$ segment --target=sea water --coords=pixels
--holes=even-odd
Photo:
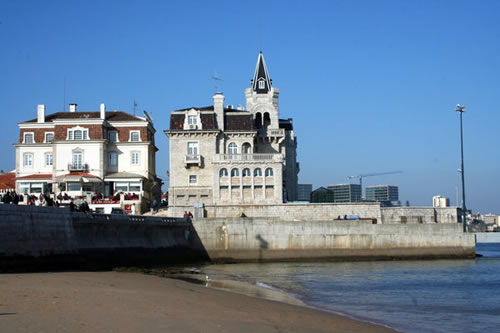
[[[354,318],[381,324],[406,332],[500,332],[500,242],[491,244],[478,244],[476,252],[484,256],[479,258],[466,260],[424,260],[402,261],[348,262],[240,264],[203,266],[202,270],[212,279],[228,279],[247,282],[269,288],[281,290],[299,299],[305,303],[324,310],[347,315]]]

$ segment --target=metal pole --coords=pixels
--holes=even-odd
[[[463,231],[465,232],[467,231],[466,224],[466,210],[465,191],[464,170],[464,163],[463,142],[463,130],[462,115],[464,111],[465,113],[465,106],[461,105],[457,105],[456,112],[457,110],[460,114],[460,127],[461,149],[461,171],[462,193],[462,217]]]

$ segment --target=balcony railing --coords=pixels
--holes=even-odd
[[[187,154],[189,155],[185,155],[185,159],[184,162],[185,166],[192,165],[192,164],[196,165],[201,166],[201,159],[202,161],[201,155],[197,154]]]
[[[217,154],[214,160],[216,162],[273,162],[283,162],[283,155],[278,153],[261,153],[259,154]]]
[[[283,137],[285,132],[283,128],[278,128],[280,129],[260,129],[258,130],[258,134],[259,136],[276,137]]]
[[[68,164],[68,170],[71,171],[88,171],[89,169],[88,164],[84,163],[72,163]]]

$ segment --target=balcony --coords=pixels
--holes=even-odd
[[[283,128],[275,129],[269,129],[263,128],[258,130],[258,135],[262,137],[273,137],[277,138],[284,137],[285,131]]]
[[[273,162],[283,162],[283,155],[279,153],[262,153],[260,154],[219,154],[215,155],[214,163],[252,163]]]
[[[84,172],[88,172],[89,168],[88,164],[84,163],[72,163],[68,164],[68,171],[72,172],[79,171]]]
[[[185,167],[187,167],[191,165],[198,165],[200,168],[202,164],[202,159],[201,155],[197,154],[187,154],[189,155],[185,155],[184,163]]]

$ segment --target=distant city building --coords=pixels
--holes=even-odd
[[[441,195],[435,195],[437,196],[433,196],[433,207],[436,208],[448,207],[450,206],[450,202],[449,198],[440,196]]]
[[[399,200],[399,193],[398,186],[388,185],[378,185],[376,186],[369,186],[365,188],[366,196],[366,200],[384,202],[390,202]]]
[[[328,189],[324,187],[321,187],[311,192],[311,203],[321,203],[334,202],[334,195],[333,191]]]
[[[312,188],[312,184],[297,184],[297,201],[310,201],[311,199]]]
[[[333,191],[333,198],[334,196],[333,202],[338,203],[342,203],[357,202],[361,201],[361,185],[357,184],[336,184],[334,185],[328,185],[326,189]]]

